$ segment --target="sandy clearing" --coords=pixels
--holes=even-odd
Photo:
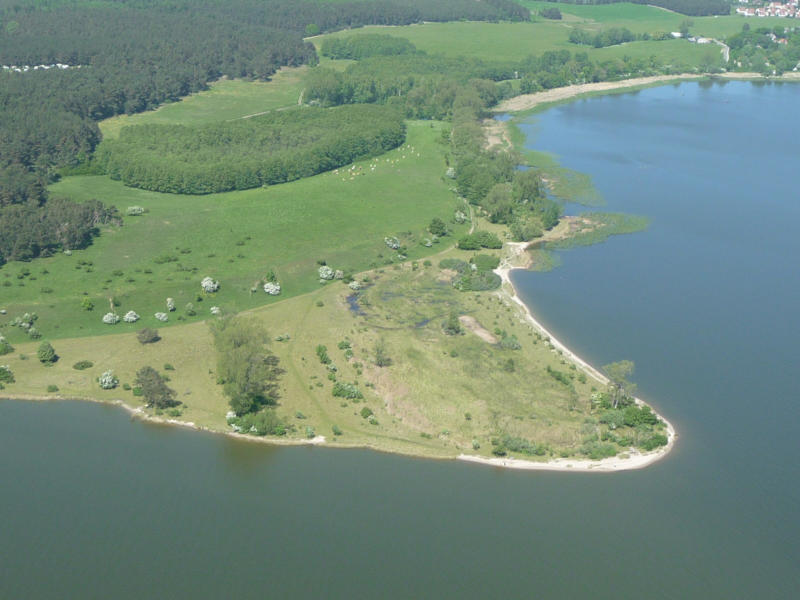
[[[488,343],[493,344],[497,343],[498,339],[490,332],[481,325],[473,316],[463,315],[458,318],[459,320],[464,327]]]

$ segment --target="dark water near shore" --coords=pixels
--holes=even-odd
[[[562,253],[563,266],[548,274],[516,272],[515,282],[536,313],[565,343],[596,365],[627,357],[636,361],[640,392],[673,422],[682,437],[670,457],[645,470],[611,475],[508,472],[459,463],[417,460],[365,451],[265,447],[186,430],[136,422],[121,410],[92,404],[0,402],[0,598],[287,597],[398,598],[793,598],[800,588],[800,393],[800,318],[798,152],[800,86],[758,86],[742,83],[705,87],[692,83],[558,106],[532,119],[536,148],[557,153],[566,167],[592,174],[610,209],[651,216],[649,231]]]

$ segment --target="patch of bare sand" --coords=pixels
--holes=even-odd
[[[459,320],[464,327],[488,343],[493,344],[497,343],[498,339],[490,332],[481,325],[473,316],[463,315],[458,318]]]
[[[541,104],[560,101],[582,94],[628,88],[664,82],[691,79],[696,79],[700,76],[693,74],[683,74],[681,75],[668,75],[634,78],[620,81],[591,83],[566,86],[532,94],[525,94],[510,98],[501,103],[496,107],[495,112],[517,112],[531,109]]]

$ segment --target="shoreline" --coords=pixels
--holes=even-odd
[[[505,100],[492,109],[493,114],[516,113],[521,113],[535,110],[547,105],[577,98],[585,95],[611,93],[628,89],[633,90],[646,87],[706,79],[711,80],[731,80],[777,82],[800,82],[800,73],[785,73],[780,76],[772,76],[766,77],[758,73],[742,72],[727,72],[712,74],[695,74],[687,73],[671,75],[660,75],[619,80],[571,85],[529,94],[521,94]]]
[[[616,456],[598,460],[571,458],[562,458],[541,462],[511,457],[500,457],[490,458],[474,455],[462,454],[458,456],[457,460],[503,468],[521,470],[538,470],[572,472],[600,472],[605,473],[641,469],[662,459],[673,449],[678,436],[672,424],[655,410],[653,412],[665,423],[668,441],[667,445],[651,452],[643,453],[634,449]],[[542,243],[542,238],[529,242],[507,242],[506,247],[510,251],[494,272],[502,279],[501,288],[496,294],[509,304],[515,304],[520,308],[527,323],[535,330],[547,337],[554,351],[560,351],[564,357],[576,364],[581,370],[601,384],[606,386],[609,382],[607,377],[572,351],[545,328],[534,316],[530,309],[520,298],[510,278],[511,271],[518,268],[524,269],[530,265],[530,258],[525,254],[530,246],[535,243]],[[634,396],[634,400],[637,405],[647,405],[639,398]]]

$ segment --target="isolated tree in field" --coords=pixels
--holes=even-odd
[[[162,409],[171,407],[181,404],[175,398],[176,392],[167,386],[164,379],[153,367],[145,366],[137,371],[135,382],[136,386],[142,389],[142,395],[145,400],[147,406]]]
[[[431,222],[428,228],[430,233],[439,237],[445,236],[447,233],[447,229],[446,225],[442,219],[435,217]]]
[[[617,408],[621,402],[623,402],[629,398],[635,393],[636,385],[627,379],[633,374],[635,367],[634,363],[629,360],[623,360],[603,366],[603,370],[609,378],[609,391],[611,395],[613,408]]]
[[[444,330],[447,335],[459,335],[463,332],[458,315],[455,311],[451,311],[451,312],[447,320],[444,324]]]
[[[276,404],[278,397],[278,380],[283,371],[279,366],[279,359],[266,347],[270,338],[259,322],[252,318],[233,317],[221,318],[210,323],[217,352],[217,375],[233,411],[240,416],[247,413],[257,411],[261,406]]]
[[[149,328],[144,328],[137,332],[137,338],[139,342],[143,344],[147,344],[154,343],[160,340],[158,330]]]
[[[42,342],[37,351],[37,356],[40,362],[46,365],[49,365],[55,362],[58,358],[52,345],[48,342]]]

